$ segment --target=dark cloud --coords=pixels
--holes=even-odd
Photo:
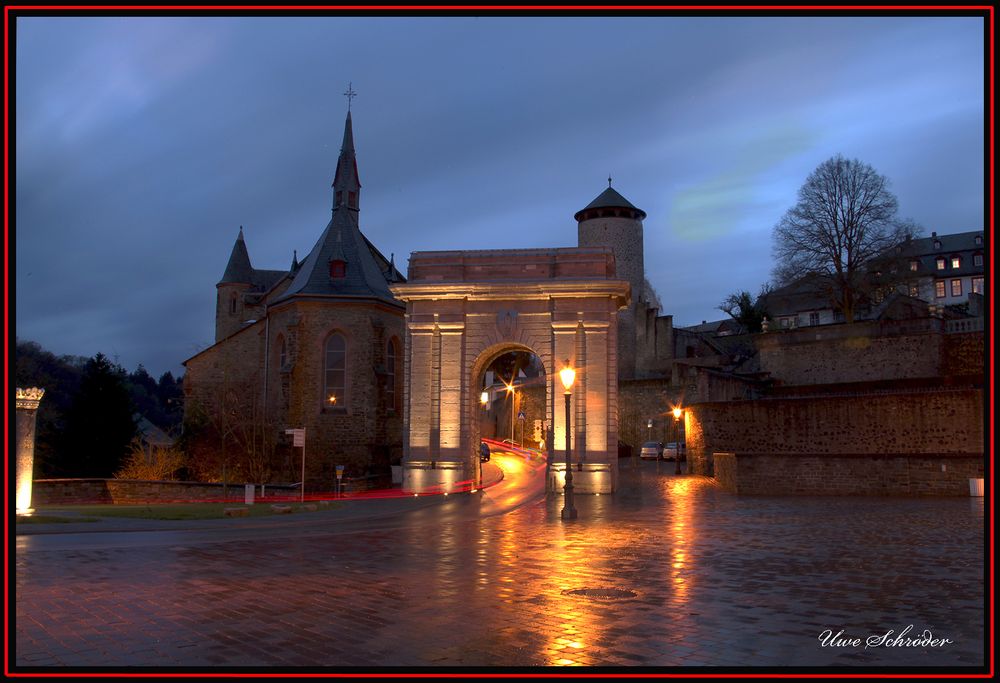
[[[302,259],[325,227],[330,208],[330,184],[341,139],[347,82],[361,94],[354,103],[355,135],[363,189],[362,220],[366,234],[402,267],[413,250],[574,245],[577,236],[572,214],[601,192],[610,172],[620,192],[646,211],[646,269],[668,312],[681,324],[722,317],[716,306],[729,292],[756,288],[770,276],[770,231],[812,168],[838,151],[868,161],[892,180],[904,214],[940,232],[983,228],[983,49],[981,20],[919,17],[835,18],[419,18],[208,17],[204,18],[24,18],[17,22],[16,255],[17,333],[59,353],[116,355],[129,369],[141,362],[155,375],[170,369],[213,340],[215,288],[241,224],[253,262],[259,268],[287,268],[294,248]]]

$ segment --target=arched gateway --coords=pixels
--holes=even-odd
[[[411,493],[442,486],[446,489],[461,481],[478,480],[479,390],[484,369],[501,354],[515,349],[534,352],[544,365],[547,387],[546,410],[552,466],[549,487],[561,481],[564,469],[566,428],[562,386],[557,373],[567,359],[578,372],[572,393],[572,423],[574,482],[577,493],[604,493],[614,491],[617,478],[617,314],[629,302],[630,284],[616,278],[614,253],[607,247],[578,248],[415,252],[411,255],[407,282],[391,285],[392,293],[406,304],[403,488]]]

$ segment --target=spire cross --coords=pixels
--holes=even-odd
[[[349,82],[348,90],[342,94],[347,97],[349,106],[348,107],[349,113],[351,109],[351,102],[353,98],[357,96],[357,92],[353,91],[351,82]]]
[[[610,174],[609,175],[608,179],[609,187],[609,189],[612,185],[612,178]]]

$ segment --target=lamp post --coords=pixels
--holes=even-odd
[[[489,393],[484,390],[480,396],[480,402],[483,409],[488,411]],[[480,489],[483,485],[482,464],[482,457],[481,448],[478,456],[479,464],[479,485]],[[481,445],[482,443],[482,434],[481,436]],[[472,492],[476,492],[474,488]],[[479,422],[482,426],[482,421]]]
[[[680,454],[681,450],[679,438],[679,421],[683,412],[681,408],[677,407],[673,408],[675,444],[675,475],[681,475],[680,458]]]
[[[511,396],[511,407],[510,412],[511,416],[510,439],[512,446],[514,443],[514,426],[516,402],[516,391],[512,383],[506,385],[506,390]]]
[[[560,372],[560,378],[565,390],[566,441],[565,446],[566,454],[565,465],[564,506],[560,516],[564,520],[577,518],[577,512],[574,505],[571,460],[571,412],[570,408],[571,400],[571,388],[575,380],[575,370],[570,366],[568,358]]]

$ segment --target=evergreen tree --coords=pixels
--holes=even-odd
[[[137,430],[133,419],[134,407],[129,392],[125,370],[99,353],[86,363],[78,392],[75,396],[66,415],[66,427],[60,440],[60,449],[65,467],[65,476],[92,477],[111,477],[120,467]]]

